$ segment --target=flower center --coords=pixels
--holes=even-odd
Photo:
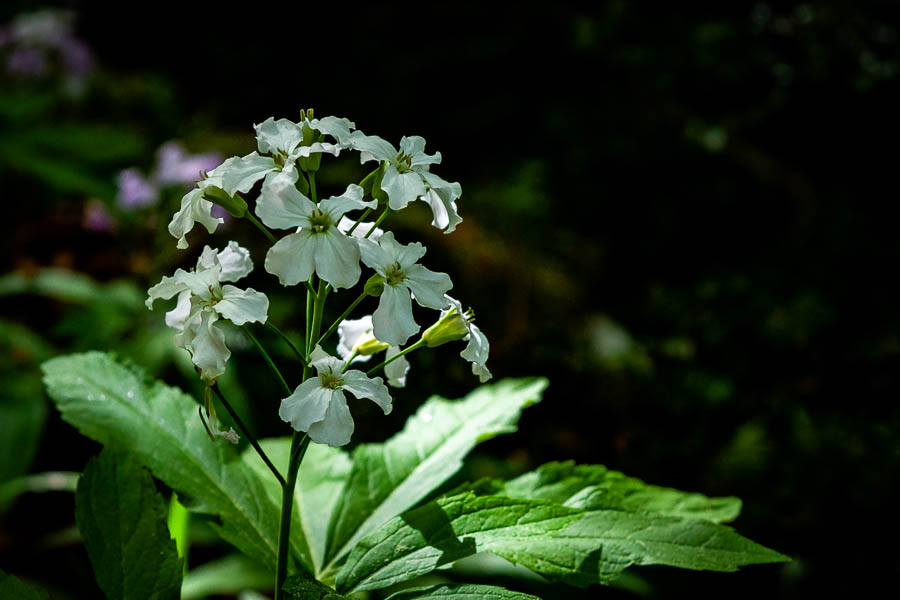
[[[328,372],[320,373],[319,376],[322,387],[333,390],[337,390],[342,386],[344,382],[343,378],[338,375],[335,375],[329,367]]]
[[[395,263],[385,270],[385,284],[394,285],[401,282],[406,279],[406,275],[402,271],[399,263]]]
[[[222,289],[220,285],[208,285],[209,295],[209,300],[204,303],[208,306],[213,306],[223,299],[224,294]]]
[[[401,152],[394,160],[394,165],[399,173],[403,173],[409,171],[411,168],[411,162],[412,158],[411,155],[404,154]]]
[[[326,213],[317,208],[316,208],[308,218],[310,230],[314,233],[325,233],[332,224],[331,217]]]

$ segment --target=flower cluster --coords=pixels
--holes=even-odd
[[[402,137],[398,148],[379,137],[361,133],[348,119],[333,117],[315,118],[311,111],[301,111],[300,121],[270,118],[256,126],[257,150],[244,156],[229,158],[208,173],[184,198],[168,227],[181,249],[188,247],[187,236],[197,222],[213,234],[221,220],[211,213],[216,204],[238,219],[244,218],[262,231],[271,242],[263,266],[285,286],[305,286],[307,301],[306,345],[291,345],[303,364],[304,378],[282,402],[279,415],[297,431],[307,432],[312,441],[338,446],[348,443],[355,428],[345,394],[374,401],[387,415],[392,409],[391,396],[381,377],[370,377],[380,369],[391,387],[404,387],[410,366],[406,355],[415,350],[460,340],[469,342],[461,354],[482,382],[492,377],[486,366],[489,342],[459,302],[446,294],[453,288],[450,277],[420,264],[427,251],[420,242],[401,243],[379,225],[391,212],[402,210],[418,199],[431,207],[432,225],[450,234],[462,221],[456,206],[462,189],[432,173],[431,167],[440,163],[441,153],[427,154],[423,137]],[[206,247],[192,271],[178,270],[149,290],[148,307],[156,300],[178,297],[176,306],[166,314],[166,323],[177,331],[174,343],[188,350],[203,379],[211,386],[224,372],[230,353],[216,322],[224,319],[236,325],[267,322],[268,299],[261,292],[222,284],[246,276],[252,268],[248,251],[231,241],[220,253]],[[375,160],[378,165],[357,184],[350,183],[342,193],[319,200],[315,179],[324,154],[336,157],[347,151],[360,152],[360,165]],[[356,287],[363,280],[362,293],[332,326],[321,333],[322,310],[329,291]],[[419,339],[410,342],[422,329],[413,316],[413,303],[441,313]],[[371,295],[379,298],[375,312],[357,319],[348,318],[357,305]],[[367,372],[349,368],[384,352],[384,361]],[[334,332],[339,334],[334,356],[322,349]],[[252,208],[243,197],[253,192],[256,198]],[[375,209],[381,212],[375,221],[364,220]],[[289,231],[278,240],[270,230]],[[367,280],[362,278],[363,266],[373,271]]]

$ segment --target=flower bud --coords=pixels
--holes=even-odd
[[[379,296],[383,293],[385,282],[384,278],[377,273],[369,278],[364,286],[364,292],[371,296]]]
[[[236,218],[243,218],[247,212],[248,206],[244,200],[238,195],[230,196],[221,188],[213,186],[209,186],[203,189],[204,194],[203,198],[213,203],[222,207],[232,216]]]
[[[469,334],[468,322],[474,318],[474,314],[471,309],[462,314],[455,307],[451,307],[440,319],[440,320],[430,327],[423,333],[422,338],[425,342],[427,346],[433,348],[451,342],[463,339]]]
[[[365,195],[368,195],[375,199],[381,204],[386,204],[388,199],[387,194],[381,189],[381,185],[385,172],[386,162],[382,162],[379,166],[365,177],[359,184],[363,189]]]
[[[386,350],[391,346],[377,339],[371,334],[368,338],[353,347],[353,351],[362,356],[373,355]]]

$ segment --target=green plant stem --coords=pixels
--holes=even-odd
[[[310,186],[311,199],[313,203],[318,203],[317,197],[317,193],[315,177],[315,171],[308,171],[308,178]]]
[[[426,346],[426,342],[422,338],[412,345],[402,350],[395,355],[376,366],[368,370],[366,374],[367,376],[371,376],[378,370],[405,355],[413,351]]]
[[[282,332],[279,328],[269,321],[267,321],[266,326],[273,330],[276,334],[280,336],[284,342],[288,345],[297,356],[298,358],[305,366],[308,360],[306,356],[296,347],[286,334]]]
[[[275,600],[283,599],[282,588],[287,575],[288,560],[289,556],[290,528],[292,515],[294,490],[300,465],[310,441],[309,435],[299,432],[294,432],[292,439],[289,463],[288,468],[287,481],[283,488],[281,513],[277,556],[276,561],[276,575]]]
[[[386,217],[391,210],[389,206],[386,206],[382,213],[379,216],[375,222],[372,227],[366,234],[363,238],[366,239],[370,236]]]
[[[254,449],[282,486],[285,486],[285,480],[258,443],[237,413],[223,395],[217,383],[212,386],[212,389],[220,401],[232,418],[234,422]]]
[[[244,216],[253,224],[264,233],[271,243],[275,244],[277,240],[271,232],[259,221],[253,215],[248,209]]]
[[[369,295],[364,291],[359,297],[354,300],[351,304],[332,324],[320,338],[316,341],[316,345],[320,345],[326,341],[338,328],[341,323],[356,307],[360,302]]]
[[[276,375],[282,386],[288,395],[292,393],[291,389],[277,367],[274,363],[269,355],[259,341],[252,332],[249,325],[244,325],[245,332],[257,348],[272,371]]]
[[[304,343],[307,357],[309,356],[311,335],[310,336],[312,321],[312,310],[315,298],[316,295],[312,285],[313,276],[311,276],[309,281],[306,282],[307,292],[305,314],[305,339]],[[304,370],[304,381],[306,377],[306,373]]]
[[[351,228],[347,232],[347,236],[352,235],[353,232],[373,210],[372,208],[367,208],[357,220]]]

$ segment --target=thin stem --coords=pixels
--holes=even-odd
[[[360,302],[369,295],[364,291],[359,297],[354,300],[351,304],[333,323],[320,338],[316,341],[316,345],[320,345],[326,341],[338,328],[340,325],[346,318],[356,307]]]
[[[366,374],[367,376],[371,376],[378,370],[384,367],[392,362],[409,353],[426,345],[425,339],[421,339],[412,345],[402,350],[395,355],[376,366],[368,370]]]
[[[389,206],[386,206],[382,213],[379,216],[371,228],[364,237],[366,239],[370,236],[386,217],[391,210]]]
[[[275,600],[283,599],[282,588],[287,575],[290,535],[290,529],[292,514],[294,490],[300,465],[310,441],[309,435],[299,432],[294,432],[292,439],[287,478],[287,482],[283,487],[281,515],[279,532],[278,549],[276,560],[276,577]]]
[[[317,339],[321,328],[321,324],[323,316],[324,303],[330,289],[328,285],[324,280],[320,280],[313,308],[313,316],[310,340]],[[312,344],[312,348],[310,348],[310,352],[315,348],[315,344]]]
[[[282,338],[282,339],[292,350],[297,356],[301,362],[305,365],[307,362],[307,358],[281,330],[270,321],[267,320],[266,325]]]
[[[249,210],[246,210],[245,216],[248,220],[264,233],[271,243],[275,244],[277,240],[274,236],[262,223],[257,220]]]
[[[315,171],[308,171],[308,178],[310,186],[311,199],[313,203],[318,203],[317,196],[316,184],[315,179]]]
[[[351,228],[347,232],[347,236],[351,235],[355,230],[363,221],[373,210],[372,208],[367,208],[357,220]]]
[[[351,355],[347,359],[342,369],[341,374],[343,374],[348,369],[350,365],[353,361],[359,354],[358,350],[353,350]]]
[[[285,480],[266,454],[239,416],[223,395],[217,383],[211,387],[228,413],[251,445],[282,486],[285,486]]]
[[[292,391],[277,367],[274,363],[257,338],[253,334],[249,326],[250,325],[244,325],[244,331],[258,349],[265,361],[281,383],[287,394],[290,395]]]

